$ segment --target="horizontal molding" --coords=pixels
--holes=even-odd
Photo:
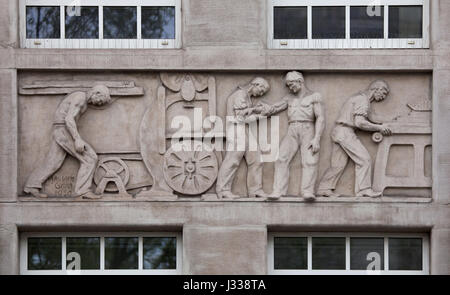
[[[146,50],[88,49],[72,50],[50,49],[0,49],[0,68],[12,68],[22,70],[160,70],[203,70],[207,71],[216,70],[222,71],[251,70],[283,70],[294,69],[318,71],[432,71],[435,64],[433,50],[426,49],[408,50],[266,50],[253,48],[219,47],[208,47],[204,48],[192,48],[168,50]]]
[[[430,228],[437,226],[441,227],[448,224],[447,214],[449,206],[432,203],[420,204],[344,204],[318,203],[313,206],[300,203],[268,203],[230,202],[225,204],[194,202],[140,202],[132,203],[128,202],[118,203],[76,203],[21,202],[13,204],[0,204],[0,224],[4,223],[15,224],[21,228],[33,227],[42,229],[46,227],[64,227],[81,228],[93,225],[104,227],[118,226],[122,227],[129,226],[135,228],[146,226],[159,227],[180,224],[188,224],[214,226],[234,226],[238,225],[255,226],[267,225],[272,226],[335,227],[335,226],[370,229],[391,227]],[[236,218],[230,219],[230,214]],[[110,220],[113,215],[115,220]]]

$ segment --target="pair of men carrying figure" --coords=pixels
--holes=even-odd
[[[219,198],[235,199],[240,197],[231,192],[231,187],[240,162],[244,157],[248,165],[247,182],[249,197],[266,197],[272,200],[276,200],[288,194],[289,172],[290,163],[299,149],[302,167],[301,194],[305,200],[312,201],[319,195],[329,197],[336,197],[340,195],[333,191],[347,164],[349,158],[355,162],[356,179],[355,184],[355,193],[357,197],[379,197],[382,193],[372,191],[372,165],[369,153],[359,140],[355,133],[357,129],[374,132],[380,132],[384,135],[390,135],[391,131],[386,125],[373,122],[369,119],[370,103],[383,101],[389,93],[389,88],[386,82],[379,80],[375,81],[365,90],[347,99],[342,107],[331,136],[333,142],[331,164],[321,179],[317,193],[315,189],[318,173],[319,154],[321,137],[325,128],[325,113],[321,95],[308,89],[305,85],[304,77],[300,72],[292,71],[285,76],[285,83],[289,90],[289,94],[284,97],[281,102],[271,105],[261,103],[253,104],[252,99],[261,97],[269,91],[270,85],[264,78],[256,78],[247,86],[238,88],[227,100],[227,116],[232,119],[230,124],[246,124],[262,117],[268,117],[287,109],[289,127],[280,145],[278,157],[275,164],[273,192],[269,195],[264,192],[262,186],[262,168],[261,155],[259,151],[250,151],[248,147],[249,133],[248,126],[244,126],[246,146],[244,151],[228,150],[219,171],[216,189]],[[236,140],[233,134],[233,138],[227,136],[227,142]]]

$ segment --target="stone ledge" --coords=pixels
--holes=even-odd
[[[69,203],[90,202],[100,203],[117,202],[129,202],[133,203],[138,202],[190,202],[188,203],[196,202],[209,203],[207,202],[222,203],[240,203],[244,202],[255,203],[305,203],[309,204],[320,203],[431,203],[433,198],[413,197],[402,197],[386,196],[379,198],[357,197],[348,196],[338,197],[317,197],[316,202],[309,202],[300,197],[296,197],[292,196],[288,197],[284,197],[279,200],[273,201],[262,198],[255,198],[225,199],[219,199],[210,195],[206,198],[198,197],[184,197],[162,196],[141,198],[139,197],[128,197],[109,195],[105,195],[102,199],[92,200],[84,199],[80,197],[73,198],[69,197],[51,197],[44,199],[40,199],[28,196],[19,196],[19,202],[34,202]]]
[[[315,71],[361,71],[376,70],[383,71],[387,70],[396,71],[429,71],[433,70],[434,58],[433,51],[429,49],[383,50],[346,50],[280,50],[258,49],[246,49],[230,47],[208,47],[204,48],[191,48],[164,50],[158,49],[145,50],[113,49],[16,49],[0,54],[0,65],[24,70],[29,69],[43,69],[66,70],[74,69],[85,70],[204,70],[208,71],[213,70],[229,71],[242,70],[284,70],[292,68]]]

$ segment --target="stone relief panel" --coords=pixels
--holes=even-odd
[[[431,197],[431,74],[307,73],[291,71],[261,74],[181,72],[153,73],[46,73],[26,72],[20,73],[19,94],[20,140],[19,187],[23,200],[133,200],[278,201],[388,200],[425,200]]]
[[[138,199],[143,197],[168,199],[176,198],[175,192],[182,195],[201,195],[207,192],[213,185],[217,177],[218,163],[221,158],[220,151],[209,150],[203,140],[206,131],[203,124],[205,118],[213,122],[216,115],[216,82],[214,77],[200,74],[182,73],[160,73],[161,84],[157,91],[157,97],[147,109],[141,121],[139,139],[143,160],[154,181],[151,189],[145,189],[137,195]],[[191,142],[186,149],[176,150],[171,146],[171,141],[181,139]],[[182,127],[181,131],[178,127]]]

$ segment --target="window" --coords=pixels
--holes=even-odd
[[[100,0],[96,1],[82,0],[20,0],[21,14],[21,46],[25,48],[181,48],[180,33],[181,23],[181,0]]]
[[[70,12],[72,10],[65,10],[65,35],[66,39],[99,39],[99,8],[94,6],[91,7],[85,6],[80,8],[80,12],[78,15]]]
[[[273,233],[269,235],[268,259],[269,267],[269,274],[279,275],[284,274],[416,274],[429,274],[429,243],[427,234],[392,234],[370,233]]]
[[[296,0],[269,0],[269,48],[278,49],[343,49],[372,48],[429,48],[429,0]]]
[[[307,7],[274,7],[274,39],[307,39]]]
[[[45,39],[56,39],[60,38],[60,8],[57,6],[48,6],[44,7],[34,6],[27,6],[26,9],[26,34],[27,38]]]
[[[323,6],[325,7],[317,6],[313,6],[312,9],[312,39],[341,39],[345,38],[345,6]]]
[[[21,274],[156,274],[181,274],[181,260],[182,242],[180,234],[174,233],[52,233],[23,233],[21,237],[20,264]]]
[[[142,37],[146,39],[175,39],[175,11],[174,7],[142,7]]]
[[[104,6],[103,9],[103,23],[104,39],[137,39],[137,7],[120,7]]]

